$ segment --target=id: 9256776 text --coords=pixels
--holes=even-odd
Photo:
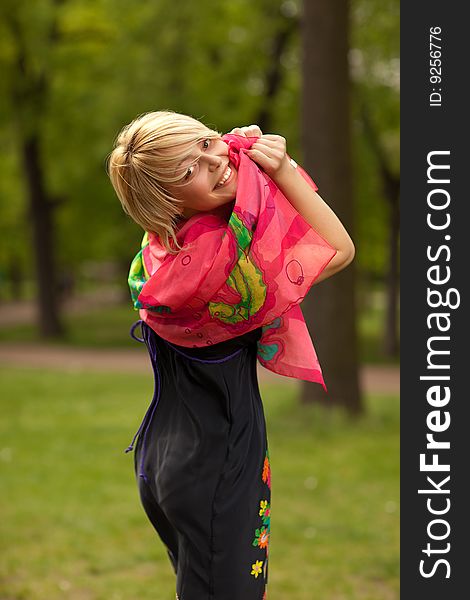
[[[442,52],[442,48],[441,44],[442,40],[441,36],[441,27],[436,26],[434,27],[430,27],[429,32],[429,81],[431,85],[431,90],[429,96],[429,105],[432,107],[440,107],[442,104]]]

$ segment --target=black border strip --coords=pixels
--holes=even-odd
[[[467,596],[466,581],[470,568],[467,564],[469,519],[465,513],[470,506],[470,470],[466,464],[470,455],[469,396],[466,375],[470,370],[467,334],[470,329],[466,312],[469,272],[467,265],[470,231],[464,217],[470,194],[464,187],[470,168],[468,110],[464,87],[468,80],[467,46],[470,30],[463,16],[463,3],[430,1],[401,3],[401,385],[401,598],[408,600],[460,599]],[[436,447],[426,448],[431,433]],[[432,465],[433,459],[439,467],[426,471],[425,465]],[[428,168],[431,163],[451,168]],[[431,79],[437,73],[442,79]],[[440,46],[429,47],[431,41]],[[441,55],[429,53],[439,50]]]

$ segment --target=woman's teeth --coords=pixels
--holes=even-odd
[[[229,178],[232,172],[230,166],[228,166],[221,180],[217,183],[216,188],[223,186]]]

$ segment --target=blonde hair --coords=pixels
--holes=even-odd
[[[142,114],[122,129],[115,140],[114,147],[107,159],[107,171],[114,189],[125,212],[146,231],[155,233],[169,252],[176,255],[182,248],[176,240],[176,225],[183,211],[182,201],[171,195],[165,188],[166,184],[181,185],[181,173],[176,166],[190,157],[195,145],[202,140],[220,137],[220,133],[209,128],[199,121],[189,116],[169,111],[156,111]]]

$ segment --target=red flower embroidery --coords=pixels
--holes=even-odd
[[[271,471],[268,456],[266,456],[264,460],[263,470],[262,474],[262,478],[263,482],[267,484],[270,490],[271,488]]]

